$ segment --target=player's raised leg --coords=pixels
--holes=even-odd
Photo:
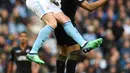
[[[62,12],[57,12],[59,13],[55,13],[55,16],[58,22],[60,22],[63,26],[64,29],[67,34],[71,37],[81,46],[85,53],[90,51],[91,50],[96,48],[99,47],[103,40],[104,39],[100,38],[96,40],[88,42],[84,40],[78,31],[73,25],[70,19]]]
[[[50,5],[50,1],[48,0],[30,0],[32,1],[28,0],[26,2],[28,8],[34,12],[40,19],[46,23],[46,26],[41,29],[37,37],[36,41],[35,41],[33,46],[32,49],[28,55],[27,53],[27,58],[31,61],[41,64],[44,64],[44,60],[43,62],[39,57],[37,53],[39,49],[42,45],[48,38],[49,36],[53,31],[53,29],[55,29],[57,25],[57,22],[55,18],[53,13],[52,12],[49,7]],[[46,1],[48,2],[45,2]]]
[[[43,63],[38,56],[37,53],[39,49],[42,45],[48,38],[51,33],[52,33],[54,28],[56,28],[57,25],[55,24],[57,24],[55,18],[53,17],[53,13],[49,13],[45,14],[42,18],[42,19],[47,25],[41,29],[35,42],[33,46],[31,51],[30,52],[27,56],[30,60],[38,63],[42,63],[43,65]],[[34,57],[36,58],[33,58]]]

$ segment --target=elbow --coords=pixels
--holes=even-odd
[[[89,10],[87,11],[92,12],[94,10]]]
[[[89,6],[86,6],[86,10],[88,10],[90,12],[94,11],[94,6],[93,8],[90,4]]]
[[[94,7],[90,5],[86,4],[82,5],[82,7],[83,8],[88,11],[90,12],[94,11]]]
[[[108,0],[104,0],[104,3],[108,2],[106,1]]]
[[[87,8],[88,11],[91,12],[95,10],[91,8]]]

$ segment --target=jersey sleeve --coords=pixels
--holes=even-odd
[[[78,4],[80,5],[85,1],[87,0],[78,0]]]
[[[13,48],[10,53],[9,61],[10,59],[10,61],[14,61],[14,56],[15,52],[14,54],[14,48]]]

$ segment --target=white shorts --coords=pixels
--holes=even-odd
[[[54,4],[49,1],[51,0],[26,0],[26,4],[29,9],[33,12],[41,19],[43,15],[44,15],[49,12],[53,12],[56,13],[61,12],[61,9],[59,8]]]

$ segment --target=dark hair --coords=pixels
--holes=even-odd
[[[25,31],[22,32],[21,33],[20,31],[19,36],[23,33],[25,33],[27,36],[27,32]]]

